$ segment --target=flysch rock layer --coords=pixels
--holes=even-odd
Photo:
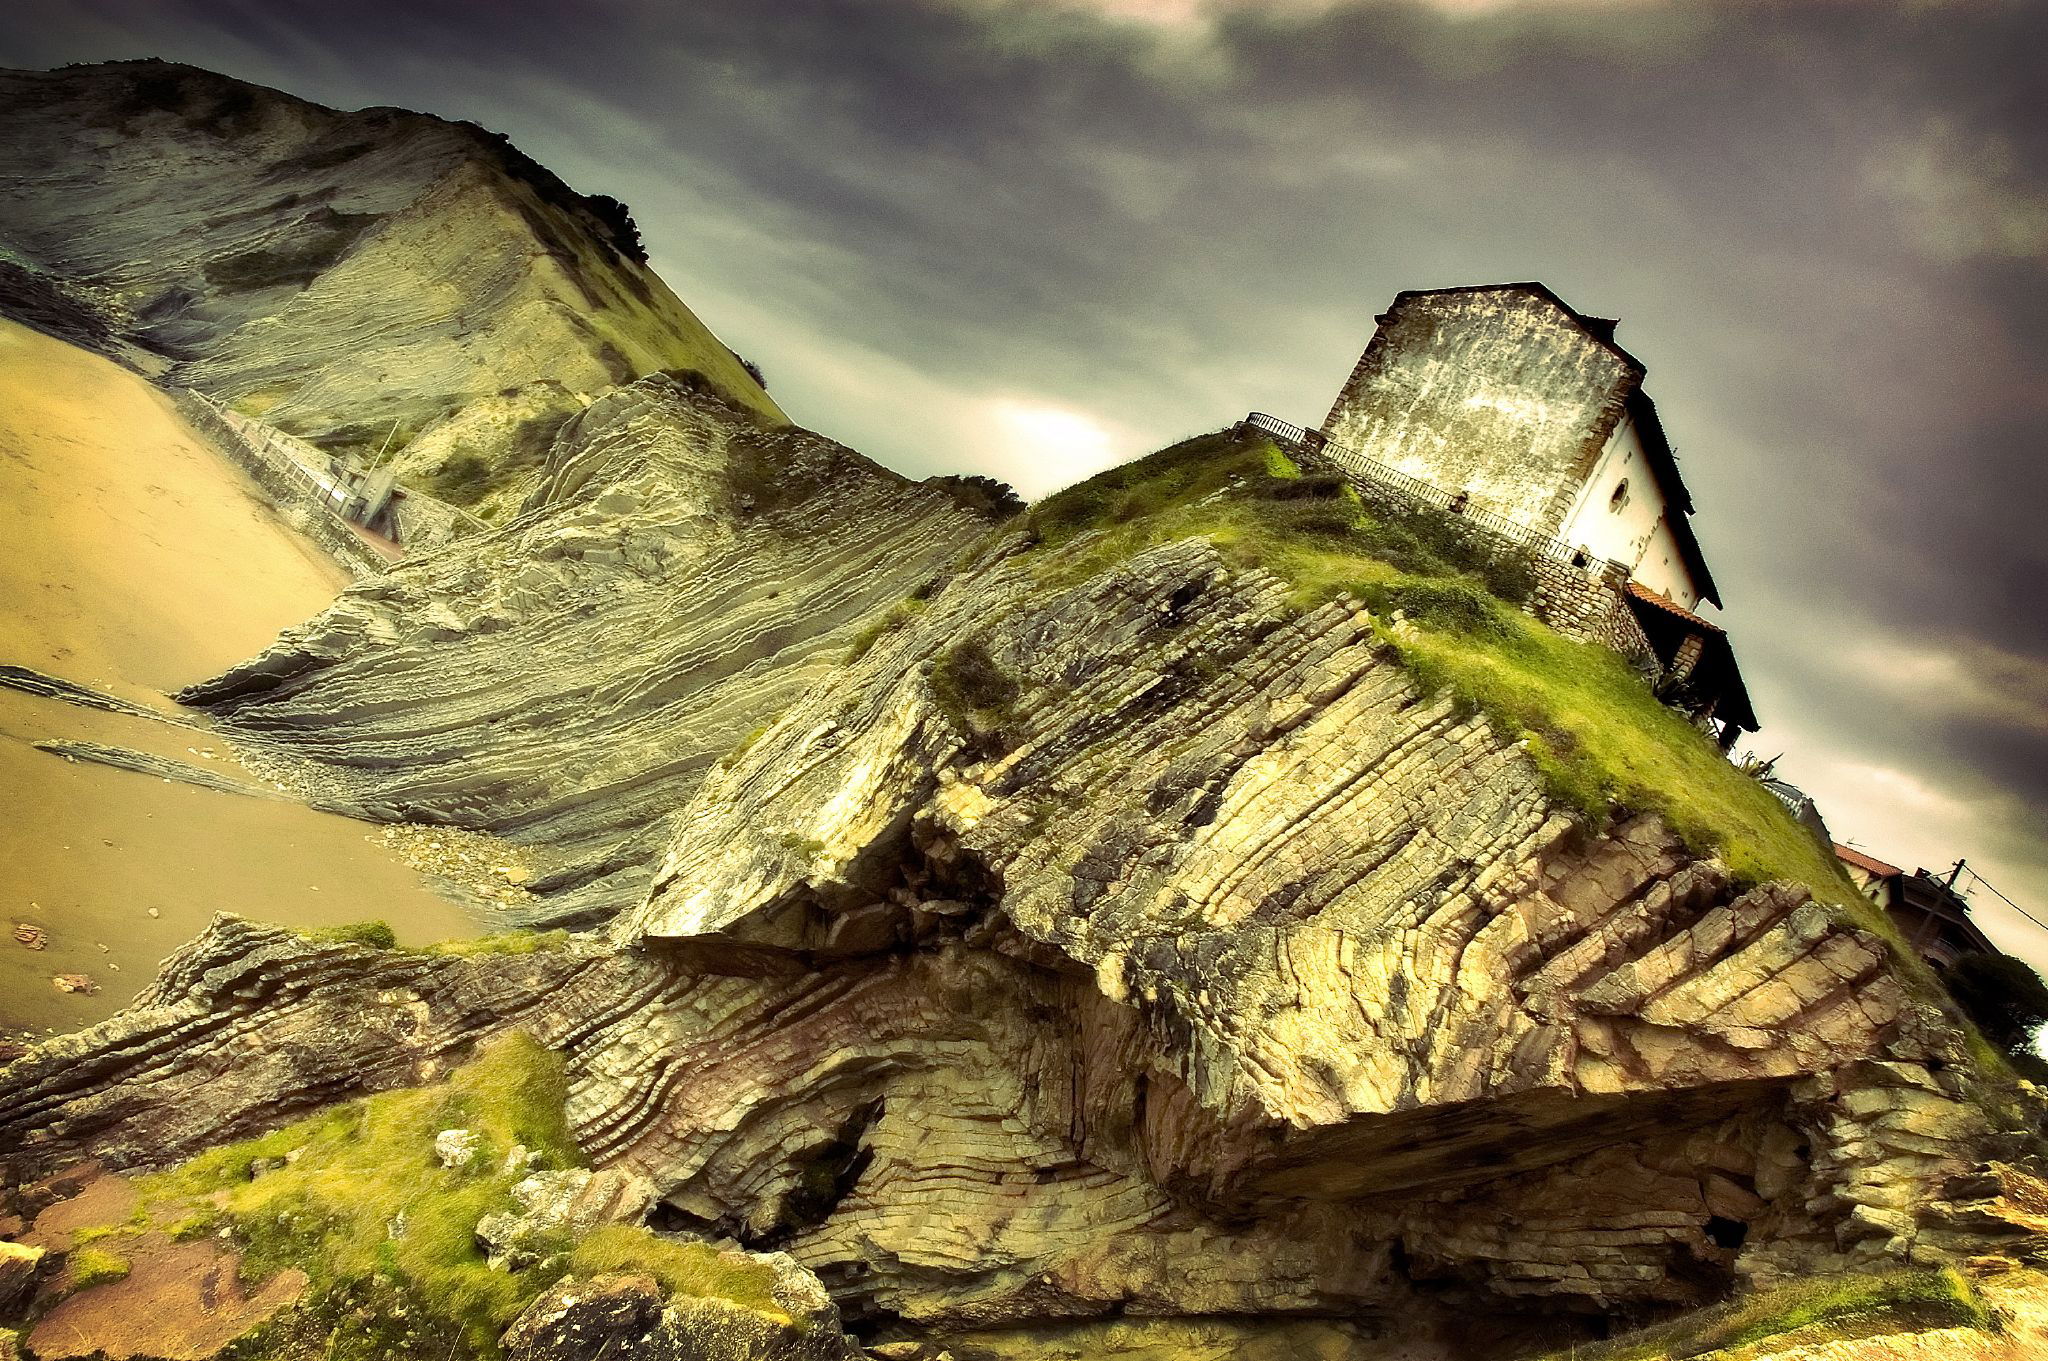
[[[655,1225],[784,1252],[820,1276],[849,1318],[959,1331],[1115,1316],[1266,1320],[1334,1316],[1393,1333],[1435,1308],[1635,1310],[1710,1299],[1734,1281],[1982,1249],[2006,1233],[1984,1164],[2019,1147],[1975,1094],[1957,1033],[1868,931],[1785,883],[1745,889],[1645,817],[1587,834],[1553,807],[1526,752],[1413,682],[1355,605],[1291,610],[1282,584],[1191,540],[1090,567],[1088,540],[1050,551],[802,431],[768,431],[685,384],[655,377],[605,396],[563,431],[529,506],[511,525],[400,567],[187,698],[366,815],[475,825],[557,849],[551,911],[608,928],[561,951],[470,958],[371,952],[223,918],[132,1008],[91,1031],[45,1043],[0,1074],[0,1168],[20,1180],[90,1157],[114,1167],[161,1163],[361,1091],[430,1080],[486,1034],[518,1026],[567,1056],[572,1128],[594,1166],[649,1189]]]
[[[650,371],[695,368],[733,398],[776,420],[782,414],[731,354],[649,268],[608,212],[479,127],[390,108],[343,112],[189,66],[148,61],[0,73],[0,307],[82,343],[126,347],[128,356],[288,430],[372,449],[396,434],[396,443],[500,391],[545,381],[586,397]],[[499,452],[471,428],[468,448],[488,461]]]
[[[638,902],[671,820],[715,762],[833,673],[860,627],[946,568],[988,525],[942,491],[909,483],[833,442],[789,427],[769,431],[714,397],[658,374],[600,397],[561,433],[527,509],[507,527],[403,564],[344,593],[332,607],[255,658],[180,696],[220,714],[236,732],[294,758],[320,795],[375,819],[477,828],[554,851],[552,868],[528,885],[543,901],[526,922],[586,923]]]

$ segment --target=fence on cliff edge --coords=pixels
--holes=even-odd
[[[1322,431],[1305,429],[1261,412],[1251,412],[1243,422],[1306,456],[1325,459],[1345,475],[1368,484],[1368,490],[1390,494],[1420,507],[1460,517],[1481,532],[1597,576],[1610,575],[1625,580],[1631,573],[1627,565],[1612,560],[1602,559],[1492,511],[1471,505],[1464,493],[1454,493],[1379,462],[1348,445],[1330,439]]]

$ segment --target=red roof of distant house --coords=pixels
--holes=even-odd
[[[1864,854],[1840,843],[1835,843],[1833,849],[1838,859],[1882,878],[1888,878],[1904,873],[1899,867],[1891,865]]]
[[[1720,634],[1726,632],[1721,627],[1678,605],[1667,597],[1632,580],[1627,583],[1628,591],[1637,598],[1656,606],[1714,634]]]

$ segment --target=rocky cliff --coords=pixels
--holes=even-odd
[[[528,918],[599,929],[536,952],[422,955],[312,942],[224,918],[134,1008],[93,1030],[34,1049],[0,1077],[0,1165],[28,1185],[65,1166],[159,1167],[340,1101],[440,1080],[490,1036],[519,1032],[558,1058],[573,1171],[479,1192],[465,1226],[532,1291],[574,1261],[517,1245],[567,1241],[610,1219],[774,1255],[821,1282],[843,1323],[892,1355],[1252,1353],[1498,1355],[1809,1276],[2038,1253],[2048,1221],[2023,1208],[2037,1113],[1978,1064],[1944,999],[1835,883],[1760,875],[1751,851],[1725,859],[1648,785],[1590,811],[1559,765],[1569,731],[1532,728],[1424,663],[1436,646],[1496,659],[1559,643],[1462,579],[1376,557],[1371,520],[1250,435],[1198,440],[1005,525],[805,432],[772,429],[704,388],[657,376],[606,394],[564,428],[517,520],[358,587],[274,648],[189,692],[276,773],[368,817],[461,824],[522,840],[549,862]],[[679,1354],[636,1286],[599,1285],[587,1304],[545,1297],[506,1339],[525,1356],[589,1307],[650,1354]],[[1748,783],[1640,688],[1603,692],[1606,719],[1698,747],[1704,804],[1735,806]],[[836,1355],[815,1331],[748,1354]],[[255,1210],[230,1231],[265,1241]]]
[[[990,486],[906,480],[781,416],[639,260],[628,223],[475,129],[391,110],[343,114],[184,68],[149,63],[0,77],[3,283],[18,310],[343,447],[399,425],[416,476],[472,480],[501,522],[362,582],[265,651],[182,694],[271,784],[368,821],[458,827],[515,841],[534,870],[498,937],[454,949],[396,950],[374,925],[311,937],[223,914],[123,1013],[0,1068],[0,1321],[0,1356],[618,1358],[1515,1357],[1666,1319],[1604,1355],[1637,1358],[1814,1341],[1846,1361],[1865,1334],[1987,1359],[2048,1343],[2039,1101],[1987,1060],[1940,990],[1779,805],[1606,651],[1564,640],[1520,612],[1532,584],[1443,525],[1374,508],[1244,428],[1185,442],[1010,517]]]
[[[0,73],[0,308],[56,334],[110,350],[335,450],[362,452],[401,447],[482,399],[543,385],[525,417],[653,371],[694,369],[735,401],[776,420],[781,412],[742,365],[647,266],[633,223],[616,201],[583,196],[485,129],[392,108],[342,112],[192,67],[152,61]],[[515,474],[532,439],[526,420],[471,421],[434,457],[416,456],[409,471],[427,484],[486,482],[502,462]]]

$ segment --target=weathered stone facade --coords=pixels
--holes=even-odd
[[[1542,532],[1556,532],[1622,415],[1629,395],[1640,384],[1643,368],[1538,284],[1479,287],[1398,294],[1323,424],[1329,437],[1403,473],[1471,496],[1473,503]]]

